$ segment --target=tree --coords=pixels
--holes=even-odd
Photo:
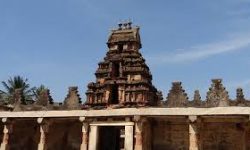
[[[6,81],[2,81],[2,84],[4,88],[4,90],[0,90],[0,94],[1,94],[3,98],[7,103],[13,100],[14,94],[16,89],[21,89],[24,97],[25,101],[32,101],[33,99],[34,94],[33,92],[35,89],[35,87],[30,87],[30,84],[28,84],[28,79],[24,78],[20,76],[14,76],[13,78],[11,77]]]
[[[33,94],[37,100],[39,96],[39,94],[40,96],[42,92],[46,90],[48,90],[48,88],[43,85],[38,86],[40,87],[34,89]]]

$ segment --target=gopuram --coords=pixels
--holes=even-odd
[[[206,98],[202,100],[198,90],[194,91],[193,99],[189,99],[187,94],[183,88],[182,83],[177,81],[172,83],[172,87],[165,99],[162,95],[152,83],[152,76],[149,68],[140,52],[141,44],[139,28],[132,26],[131,22],[118,24],[117,28],[111,31],[107,44],[108,50],[104,59],[99,62],[95,73],[96,81],[87,84],[86,99],[82,102],[77,87],[70,87],[67,95],[63,103],[58,103],[54,102],[49,90],[42,91],[34,103],[25,103],[24,98],[20,89],[15,90],[15,94],[9,104],[1,103],[0,122],[0,150],[250,150],[250,101],[244,97],[243,89],[240,88],[236,90],[236,98],[230,99],[229,94],[223,84],[221,79],[213,79],[211,85],[208,89]]]

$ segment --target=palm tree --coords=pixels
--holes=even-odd
[[[39,96],[39,94],[40,96],[42,92],[46,90],[48,90],[48,88],[43,85],[38,86],[40,87],[34,89],[33,94],[37,100]]]
[[[14,76],[13,78],[11,77],[5,82],[6,81],[2,81],[2,84],[5,90],[6,91],[0,90],[0,93],[4,99],[7,103],[13,100],[14,94],[16,89],[21,89],[24,97],[25,101],[32,101],[34,96],[33,92],[35,89],[34,87],[30,87],[30,84],[28,84],[28,79],[24,78],[20,76]]]

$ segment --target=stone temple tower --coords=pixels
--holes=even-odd
[[[142,56],[139,50],[141,47],[141,43],[139,31],[139,27],[132,27],[131,22],[124,23],[118,24],[118,29],[112,30],[107,42],[108,50],[105,57],[103,61],[99,62],[97,71],[95,72],[96,78],[96,82],[92,82],[88,84],[88,89],[86,93],[87,97],[86,105],[93,106],[108,106],[117,105],[126,107],[127,106],[144,106],[149,105],[153,106],[157,104],[159,100],[158,95],[157,89],[152,85],[152,76],[150,72],[149,67],[146,65],[145,60]]]

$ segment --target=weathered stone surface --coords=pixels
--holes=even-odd
[[[0,117],[2,118],[6,117],[15,118],[23,118],[44,117],[53,117],[57,118],[64,117],[66,118],[71,117],[78,117],[83,116],[90,117],[113,116],[113,117],[137,115],[148,116],[173,116],[198,115],[196,116],[216,115],[220,116],[221,115],[244,115],[246,116],[250,114],[250,107],[242,107],[237,106],[233,107],[224,107],[202,108],[194,108],[190,107],[186,108],[134,108],[109,109],[99,110],[75,110],[67,111],[65,110],[55,111],[49,110],[51,111],[28,111],[16,112],[4,111],[0,113]]]
[[[231,102],[231,105],[233,102],[233,105],[237,106],[250,106],[249,103],[250,105],[250,102],[246,100],[244,95],[243,90],[242,88],[237,88],[236,93],[236,100]]]
[[[228,93],[225,88],[222,84],[222,80],[220,79],[214,79],[213,78],[211,87],[207,93],[207,98],[206,102],[208,107],[219,107],[217,106],[222,107],[229,106],[229,97]]]
[[[200,96],[199,90],[195,90],[194,95],[193,101],[191,101],[189,102],[189,106],[194,107],[201,107],[205,104],[202,103],[204,103],[201,99],[201,94]]]
[[[242,141],[246,139],[245,138],[244,129],[241,128],[239,123],[215,123],[217,122],[211,123],[208,122],[204,123],[201,130],[202,130],[201,134],[202,140],[202,148],[206,150],[241,150],[245,149],[245,141]]]
[[[189,127],[187,123],[183,122],[175,122],[175,121],[171,119],[172,120],[165,119],[167,120],[161,119],[157,120],[155,120],[152,125],[152,129],[153,131],[152,136],[153,142],[152,140],[153,146],[152,144],[152,149],[161,150],[169,149],[170,150],[188,150],[189,148]]]
[[[173,82],[172,84],[172,88],[169,92],[167,98],[166,105],[169,107],[187,107],[188,105],[188,99],[187,95],[183,89],[181,85],[181,82]]]
[[[12,131],[10,134],[9,139],[8,146],[10,150],[32,150],[37,149],[38,144],[39,140],[39,126],[40,125],[36,124],[35,118],[34,120],[16,120],[13,124]]]
[[[68,120],[69,121],[60,121],[51,123],[50,127],[49,128],[47,139],[47,149],[50,150],[80,150],[81,141],[82,133],[81,131],[82,127],[80,122],[76,121],[72,121]]]
[[[69,87],[69,91],[67,96],[64,102],[64,106],[66,109],[70,109],[72,110],[77,109],[81,109],[81,99],[78,93],[78,88],[76,87]]]
[[[132,137],[135,137],[134,148],[137,149],[149,150],[153,149],[160,150],[171,149],[169,150],[189,149],[196,150],[198,145],[208,150],[218,150],[222,149],[231,150],[240,150],[249,147],[249,124],[248,126],[250,108],[246,107],[217,107],[215,108],[142,108],[138,109],[132,108],[115,109],[111,110],[90,110],[86,111],[82,110],[58,111],[40,111],[42,117],[49,118],[49,127],[45,129],[46,135],[45,146],[49,149],[57,150],[80,149],[82,142],[89,143],[89,148],[96,149],[96,147],[101,146],[98,141],[101,133],[98,129],[100,127],[107,126],[112,127],[116,126],[120,127],[121,126],[125,127],[125,132],[126,144],[131,150]],[[9,116],[9,119],[14,120],[13,128],[9,141],[10,145],[12,149],[29,149],[33,150],[38,145],[40,136],[39,131],[40,122],[41,118],[35,119],[38,117],[34,112],[28,111],[30,112],[9,112],[9,114],[17,114],[14,116]],[[87,125],[89,125],[96,128],[89,131]],[[82,123],[86,121],[89,120],[84,129]],[[81,137],[86,138],[89,134],[91,138],[82,140]],[[101,140],[108,140],[102,136]],[[128,116],[134,116],[133,120]],[[198,123],[198,117],[201,118]],[[87,118],[96,118],[94,119],[85,119]],[[133,133],[133,128],[133,127],[136,129]],[[25,134],[25,138],[21,137]],[[0,117],[3,118],[2,113]],[[117,120],[124,120],[122,121],[115,121]],[[199,132],[197,129],[199,126]]]
[[[86,104],[90,106],[105,106],[107,107],[113,105],[119,105],[124,107],[137,106],[141,106],[150,105],[152,106],[157,105],[160,98],[158,98],[157,90],[152,84],[152,76],[150,72],[149,68],[146,64],[144,59],[139,51],[141,44],[139,31],[139,27],[132,27],[130,22],[119,25],[118,29],[112,30],[107,43],[109,50],[106,55],[103,61],[98,64],[98,68],[95,74],[96,76],[96,83],[92,82],[88,84],[88,89],[86,93],[87,96],[87,100]]]

